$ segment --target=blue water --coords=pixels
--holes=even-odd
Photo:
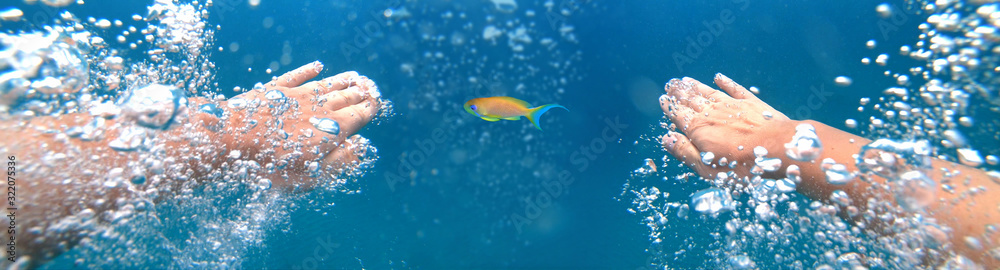
[[[895,81],[881,74],[887,67],[861,65],[860,60],[917,41],[919,16],[914,15],[897,30],[883,37],[874,8],[881,1],[700,1],[691,4],[668,1],[589,1],[553,0],[557,7],[564,4],[572,10],[569,16],[545,12],[544,1],[519,0],[515,13],[498,12],[489,1],[289,1],[265,0],[253,8],[244,1],[218,0],[207,21],[221,26],[216,34],[212,60],[217,65],[218,89],[230,97],[234,86],[246,87],[317,59],[325,63],[324,77],[352,69],[376,81],[384,97],[394,103],[394,113],[359,132],[377,146],[380,158],[372,171],[348,185],[358,194],[312,192],[290,202],[290,214],[265,236],[263,243],[244,255],[242,268],[306,269],[408,269],[500,268],[629,269],[648,266],[653,256],[643,216],[629,213],[630,201],[623,198],[623,185],[645,157],[658,161],[666,154],[655,140],[665,132],[657,100],[667,80],[685,75],[708,83],[717,71],[739,82],[761,88],[760,98],[793,118],[808,118],[840,127],[846,118],[865,119],[871,114],[856,111],[858,98],[877,95]],[[571,111],[553,110],[543,116],[541,132],[525,121],[485,122],[461,111],[464,101],[484,94],[516,96],[535,105],[559,103]],[[671,219],[675,242],[662,245],[665,250],[689,244],[706,249],[718,244],[710,234],[722,231],[723,219]],[[493,45],[482,39],[484,25],[503,25],[510,20],[527,27],[534,41],[525,47],[526,60],[512,60],[506,36]],[[133,13],[144,14],[147,1],[129,2],[89,0],[85,5],[67,8],[76,15],[128,19]],[[573,178],[529,224],[518,225],[513,215],[526,215],[527,199],[536,199],[539,193],[555,194],[546,187],[564,171]],[[674,258],[657,258],[676,268],[700,267],[711,257],[695,247]],[[679,201],[708,184],[690,181],[666,191]],[[693,41],[708,32],[712,40],[686,56],[694,62],[677,65],[676,56],[690,50]],[[405,7],[413,16],[389,22],[371,14]],[[818,108],[804,108],[812,88],[832,92]],[[561,38],[549,15],[572,26],[577,43]],[[265,72],[270,62],[278,61],[286,44],[293,59],[270,74]],[[712,28],[725,10],[734,18],[713,35]],[[359,31],[373,22],[378,34],[360,37],[366,45],[358,46]],[[850,76],[855,84],[845,88],[833,85],[834,76]],[[621,132],[606,140],[608,121],[621,123]],[[575,152],[597,145],[606,146],[588,159]],[[659,174],[669,176],[688,170],[674,163]],[[551,37],[559,43],[550,50],[539,44],[542,37]],[[456,46],[450,40],[454,33],[463,34],[465,42]],[[876,39],[879,50],[865,49],[865,41]],[[400,170],[405,163],[414,167],[414,178]],[[33,14],[35,6],[23,6],[25,14]],[[447,37],[443,40],[429,40],[423,35]],[[401,68],[404,63],[413,66],[412,73]],[[488,83],[471,83],[470,75]],[[232,43],[240,44],[237,52],[229,50]],[[344,46],[358,49],[345,55]],[[423,156],[421,163],[406,159]],[[444,138],[434,142],[438,131]],[[265,19],[274,23],[264,28]]]

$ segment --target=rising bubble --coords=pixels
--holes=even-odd
[[[324,132],[334,135],[339,135],[340,131],[340,126],[338,122],[334,120],[327,118],[317,118],[313,117],[308,121],[317,129]]]
[[[709,189],[702,190],[692,195],[691,205],[694,205],[694,210],[700,213],[714,216],[724,211],[734,210],[735,204],[732,199],[730,194],[722,189],[714,188],[707,188]]]
[[[122,111],[127,117],[134,120],[138,124],[145,127],[164,130],[169,129],[182,122],[180,118],[184,118],[187,105],[187,99],[185,93],[176,87],[158,84],[153,84],[146,86],[131,90],[121,105]]]

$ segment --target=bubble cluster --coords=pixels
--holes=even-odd
[[[90,74],[87,60],[79,48],[73,45],[76,41],[69,33],[61,32],[69,29],[55,28],[45,32],[37,32],[18,34],[12,34],[0,33],[1,54],[0,61],[0,92],[0,111],[10,111],[9,106],[16,105],[18,101],[34,99],[50,99],[53,95],[58,99],[60,95],[76,93],[81,90],[89,81]]]
[[[24,128],[43,130],[62,146],[39,151],[39,166],[25,167],[25,172],[59,189],[70,215],[26,230],[40,236],[79,235],[82,240],[76,245],[58,245],[59,252],[73,251],[55,259],[50,267],[117,268],[239,268],[247,261],[246,256],[263,249],[266,235],[287,224],[293,196],[271,187],[287,183],[289,164],[306,151],[318,151],[296,145],[281,128],[285,120],[299,115],[285,112],[298,106],[277,89],[263,93],[259,99],[230,99],[225,107],[215,79],[215,64],[210,60],[217,27],[207,22],[213,2],[157,0],[151,2],[144,13],[125,18],[78,17],[73,12],[60,10],[51,21],[39,21],[36,29],[0,32],[0,112],[21,118],[4,117],[5,121],[22,121]],[[359,158],[341,167],[313,162],[308,172],[322,192],[353,194],[359,190],[350,184],[373,167],[378,153],[368,140],[358,136],[349,138],[350,147],[345,150]],[[270,117],[257,123],[254,118],[243,123],[248,127],[258,125],[266,127],[272,136],[261,137],[262,153],[226,149],[217,138],[242,131],[241,127],[225,126],[225,120],[237,113],[267,113]],[[191,117],[206,114],[223,121],[203,133]],[[338,122],[324,117],[317,129],[332,134],[340,134]],[[62,125],[36,125],[36,118],[70,115]],[[0,12],[0,20],[23,20],[13,8]],[[58,7],[85,1],[42,1],[43,5]],[[373,85],[365,85],[368,97],[382,97]],[[273,149],[296,149],[286,156],[274,157]],[[24,201],[41,200],[44,194],[27,194]],[[102,147],[80,147],[81,143],[102,142]],[[105,194],[115,194],[115,200],[99,199]],[[103,160],[125,160],[104,165]]]
[[[922,32],[916,44],[899,46],[898,53],[921,64],[908,67],[894,64],[884,74],[895,79],[898,85],[887,88],[875,103],[861,105],[872,107],[878,114],[870,117],[868,133],[889,138],[913,140],[924,139],[939,147],[942,154],[971,166],[983,166],[975,156],[994,156],[1000,154],[995,148],[981,148],[970,146],[966,138],[970,137],[998,139],[994,136],[1000,124],[995,121],[977,121],[977,117],[989,118],[1000,104],[1000,97],[993,86],[1000,82],[1000,77],[996,76],[999,59],[993,56],[996,51],[996,43],[1000,36],[996,29],[1000,23],[997,4],[959,1],[930,2],[920,1],[908,1],[909,8],[901,8],[887,4],[879,6],[879,14],[891,19],[920,14],[928,17],[919,27]],[[881,66],[891,63],[886,56]]]
[[[819,157],[822,152],[822,145],[814,127],[809,124],[801,124],[796,127],[796,132],[793,136],[790,142],[785,144],[786,154],[789,158],[799,161],[811,161]]]
[[[157,84],[153,84],[135,89],[129,89],[123,101],[120,105],[123,116],[129,119],[133,119],[137,124],[149,128],[166,130],[177,125],[186,122],[187,107],[188,101],[184,93],[175,87]]]
[[[692,195],[691,203],[696,211],[703,214],[712,215],[717,215],[722,212],[732,210],[735,208],[735,204],[729,194],[724,190],[716,188],[705,189]]]
[[[793,269],[847,269],[920,268],[929,263],[946,268],[976,268],[974,261],[954,253],[947,244],[960,243],[973,250],[986,251],[980,236],[953,241],[947,237],[949,230],[923,212],[943,192],[973,197],[982,188],[969,185],[959,168],[931,168],[931,158],[938,158],[986,170],[993,183],[1000,183],[1000,174],[996,170],[998,150],[994,147],[1000,123],[994,120],[1000,100],[995,85],[1000,84],[996,43],[1000,40],[1000,5],[987,1],[907,1],[904,7],[884,2],[874,7],[881,23],[901,27],[900,19],[927,18],[919,26],[919,42],[883,51],[889,42],[868,41],[863,45],[875,53],[860,60],[862,64],[883,68],[893,84],[883,88],[880,96],[860,98],[857,111],[872,116],[842,120],[848,131],[862,133],[875,141],[863,146],[853,160],[820,159],[823,145],[813,128],[799,126],[792,141],[786,141],[784,155],[791,159],[820,165],[828,184],[840,189],[814,201],[794,192],[802,180],[800,168],[793,164],[785,168],[784,179],[763,179],[768,163],[767,149],[754,146],[751,177],[740,178],[725,172],[694,182],[662,182],[652,176],[633,175],[627,185],[635,189],[670,184],[675,188],[691,188],[691,183],[713,185],[707,189],[697,187],[699,201],[677,202],[664,197],[632,201],[660,207],[633,208],[644,216],[655,218],[672,209],[685,209],[689,205],[707,213],[723,209],[720,198],[731,198],[734,206],[723,215],[704,215],[700,223],[724,223],[721,230],[705,229],[674,220],[664,224],[646,223],[652,232],[649,252],[655,256],[653,265],[664,269],[692,257],[691,251],[707,249],[694,243],[693,237],[713,237],[706,256],[710,266],[720,268],[785,267]],[[862,194],[873,197],[850,197],[848,191],[860,181],[872,186]],[[889,235],[872,235],[866,228],[878,223],[895,233]],[[701,234],[697,236],[665,236],[673,228],[689,229]],[[858,83],[850,77],[838,76],[832,80],[838,86],[848,88]],[[683,173],[675,179],[691,179],[691,173]],[[873,177],[885,178],[886,182],[871,183]],[[841,217],[848,217],[856,224],[850,225]],[[853,163],[859,171],[847,170]]]

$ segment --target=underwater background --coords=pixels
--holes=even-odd
[[[208,9],[208,25],[216,25],[213,49],[208,59],[216,65],[214,90],[232,98],[235,87],[247,88],[317,59],[326,65],[321,77],[354,70],[375,80],[394,112],[359,132],[377,146],[379,159],[367,173],[348,184],[345,192],[316,191],[279,200],[273,211],[283,211],[244,252],[235,252],[239,268],[302,269],[454,269],[458,268],[629,269],[650,267],[689,268],[716,268],[731,257],[719,235],[725,232],[726,217],[670,216],[660,242],[652,244],[645,214],[635,212],[631,194],[641,182],[669,193],[671,201],[687,203],[694,192],[711,186],[706,181],[664,181],[689,170],[667,155],[657,141],[666,131],[658,100],[668,79],[688,76],[708,83],[718,71],[746,86],[757,86],[762,100],[794,119],[812,119],[843,129],[845,118],[866,121],[873,112],[857,110],[860,97],[876,97],[897,81],[882,72],[909,68],[914,62],[901,56],[887,66],[861,64],[861,59],[887,53],[895,56],[900,46],[917,42],[926,15],[908,13],[887,30],[874,8],[883,1],[628,1],[520,0],[339,1],[215,0]],[[541,119],[542,132],[526,121],[486,122],[462,111],[462,103],[483,96],[512,96],[536,105],[559,103],[570,110],[551,110]],[[64,8],[79,17],[119,18],[130,21],[133,14],[145,14],[150,1],[90,0]],[[736,252],[755,258],[757,268],[773,268],[790,264],[774,260],[773,254],[795,253],[808,269],[826,252],[821,245],[786,243],[801,250],[743,247]],[[996,141],[987,134],[967,133],[969,140],[986,154],[996,154]],[[167,226],[163,238],[197,238],[198,228]],[[151,257],[198,258],[177,253],[201,251],[195,247],[171,251],[148,250]],[[81,253],[70,252],[46,266],[54,269],[72,267]],[[48,7],[14,2],[29,18]],[[649,158],[656,162],[659,171],[651,175],[635,173]],[[817,107],[803,105],[817,92],[830,92]],[[3,24],[6,29],[32,29],[37,23]],[[847,87],[833,83],[836,76],[848,76],[854,81]],[[185,211],[164,206],[160,215],[184,215]],[[150,258],[148,268],[171,263]],[[889,0],[893,7],[906,8],[910,3]],[[874,49],[865,46],[870,39],[877,43]],[[137,51],[131,57],[140,60],[144,53]],[[801,196],[791,199],[808,204]]]

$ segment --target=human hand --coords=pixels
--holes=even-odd
[[[673,79],[665,86],[666,94],[660,97],[660,106],[671,122],[670,131],[662,137],[662,144],[666,150],[692,168],[701,176],[710,179],[720,172],[734,171],[738,176],[749,176],[755,158],[753,150],[756,146],[763,146],[774,154],[776,149],[782,149],[780,140],[792,137],[788,133],[789,127],[794,134],[794,121],[762,101],[747,89],[721,74],[716,74],[714,81],[725,93],[691,78]],[[711,153],[715,156],[706,164],[702,161],[702,153]]]
[[[317,81],[306,82],[319,74],[323,67],[319,62],[313,62],[283,75],[270,82],[228,100],[224,105],[231,112],[225,122],[224,143],[228,145],[230,157],[254,160],[264,167],[265,173],[275,177],[269,177],[274,185],[310,189],[313,183],[303,180],[318,176],[322,171],[338,174],[349,164],[356,161],[370,149],[367,139],[355,134],[375,117],[382,108],[379,92],[373,81],[352,71],[343,73]]]

